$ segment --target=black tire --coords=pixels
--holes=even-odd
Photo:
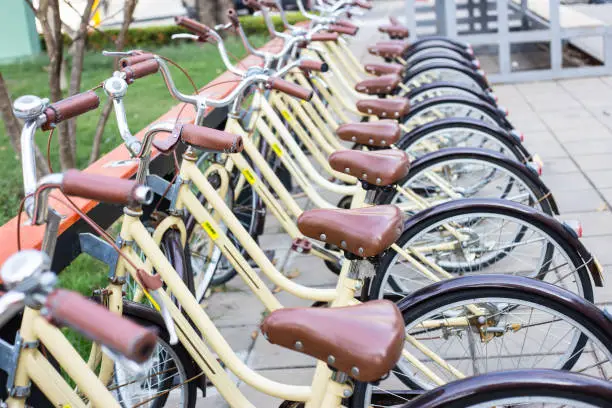
[[[404,84],[408,84],[418,76],[428,72],[443,70],[453,71],[457,75],[463,76],[467,82],[466,85],[472,86],[485,91],[490,89],[487,79],[479,72],[460,64],[452,62],[451,60],[439,60],[439,59],[408,69],[403,75],[402,80]]]
[[[453,382],[426,393],[414,400],[402,406],[402,408],[466,408],[476,405],[484,404],[488,407],[508,405],[508,400],[527,398],[530,404],[550,401],[550,397],[563,400],[564,407],[582,407],[584,403],[594,407],[602,407],[609,406],[612,399],[612,383],[594,378],[574,373],[552,370],[519,370],[515,371],[503,372],[479,376]]]
[[[486,198],[492,198],[506,199],[514,184],[518,180],[527,187],[533,198],[528,205],[533,206],[537,203],[541,211],[550,215],[558,214],[558,208],[550,191],[533,171],[521,164],[495,152],[478,149],[447,148],[423,156],[411,163],[409,174],[396,184],[400,186],[407,186],[421,173],[432,167],[439,166],[457,160],[467,160],[479,162],[503,169],[512,174],[513,179],[509,180],[505,189],[499,191],[500,194],[496,197],[486,196]],[[396,190],[387,189],[377,195],[376,204],[394,204],[400,194]],[[419,191],[413,190],[423,197],[427,199],[427,187]],[[472,196],[466,196],[463,198],[472,198]],[[481,195],[477,198],[485,198]]]
[[[499,150],[495,150],[524,164],[531,159],[531,155],[521,143],[519,139],[510,134],[508,131],[481,121],[468,118],[446,118],[436,120],[419,127],[403,135],[396,145],[399,149],[416,154],[414,148],[423,140],[429,137],[432,133],[446,130],[457,129],[461,129],[467,132],[479,132],[496,143]],[[451,145],[449,147],[461,147],[463,146]],[[482,146],[468,146],[471,147],[483,147]]]
[[[605,353],[612,356],[612,323],[596,306],[574,294],[544,282],[534,282],[529,278],[501,275],[484,275],[459,278],[430,285],[401,300],[398,304],[406,326],[412,323],[445,306],[463,302],[479,303],[478,299],[489,299],[500,299],[499,302],[509,299],[536,305],[555,311],[581,329],[578,339],[574,344],[573,352],[563,366],[563,370],[571,370],[576,364],[585,345],[589,339],[596,340]],[[368,407],[370,391],[366,383],[356,382],[350,407]],[[397,375],[397,378],[412,390],[422,389],[420,385],[414,382],[406,376]],[[391,405],[396,405],[406,401],[393,401],[384,390],[377,396]],[[372,405],[385,407],[377,400]],[[398,365],[394,371],[403,372]]]
[[[511,202],[505,203],[501,200],[471,199],[461,199],[435,206],[416,214],[408,223],[404,231],[396,243],[399,247],[404,248],[408,242],[433,226],[455,217],[473,214],[489,214],[514,219],[531,226],[535,230],[541,231],[547,236],[564,252],[571,262],[571,266],[576,283],[577,292],[586,300],[593,301],[594,296],[590,273],[583,254],[580,250],[581,243],[552,217],[539,212],[532,208]],[[372,278],[368,291],[370,299],[375,299],[385,297],[385,288],[388,283],[396,291],[400,290],[390,273],[397,255],[393,250],[388,250],[382,255],[378,264],[376,275]],[[548,259],[555,254],[553,244],[547,243],[545,250],[546,266],[542,266],[540,271],[535,271],[539,280],[545,279],[549,271]],[[507,255],[506,251],[502,251],[493,258],[484,260],[483,267],[489,267],[502,259]],[[525,231],[520,231],[515,239],[521,239]],[[451,269],[446,270],[451,273],[459,272]]]
[[[424,84],[417,88],[413,89],[403,97],[412,100],[418,98],[424,93],[434,91],[438,88],[447,88],[455,90],[460,94],[469,94],[469,95],[493,106],[497,106],[497,102],[493,93],[489,91],[485,91],[473,88],[459,82],[441,81],[436,81],[428,84]]]

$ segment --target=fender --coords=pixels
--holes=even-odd
[[[416,53],[430,48],[442,48],[450,50],[455,52],[461,56],[466,59],[474,59],[473,54],[469,50],[464,47],[453,44],[446,39],[440,38],[433,39],[423,39],[411,44],[407,51],[402,57],[407,60]]]
[[[422,66],[408,69],[403,76],[404,83],[406,83],[415,76],[425,71],[429,70],[444,69],[449,69],[460,72],[474,80],[482,90],[490,91],[491,89],[485,76],[471,68],[467,68],[461,65],[443,62],[432,62]]]
[[[460,65],[465,67],[465,68],[474,70],[478,69],[478,64],[474,63],[473,60],[455,56],[448,55],[441,52],[432,52],[409,61],[408,68],[412,67],[418,63],[425,62],[431,59],[444,59],[449,61]]]
[[[505,215],[519,216],[535,226],[549,231],[555,240],[567,242],[570,247],[578,253],[597,287],[603,287],[603,280],[598,266],[595,259],[573,232],[553,217],[543,213],[534,208],[511,201],[499,199],[488,199],[474,198],[454,200],[428,208],[419,212],[405,221],[403,235],[412,235],[424,225],[430,225],[447,217],[452,213],[459,212],[464,214],[495,211],[493,212]]]
[[[482,111],[488,114],[495,121],[497,125],[506,130],[512,130],[514,129],[503,113],[500,108],[494,107],[489,104],[473,98],[456,95],[446,95],[444,96],[434,97],[415,104],[411,107],[410,111],[405,117],[401,118],[401,122],[404,123],[412,117],[425,109],[429,109],[437,105],[445,103],[459,104],[469,106]],[[444,66],[453,69],[457,69],[457,67]],[[423,70],[427,69],[431,64],[423,68]],[[437,66],[443,64],[434,64]]]
[[[521,396],[550,396],[563,397],[582,396],[588,403],[601,407],[609,405],[612,397],[612,384],[600,379],[566,371],[537,369],[498,372],[471,377],[446,384],[422,394],[419,398],[408,403],[402,408],[460,408],[490,401],[485,397],[503,394]]]
[[[519,141],[506,130],[490,124],[471,118],[444,118],[432,121],[418,127],[403,135],[400,140],[396,145],[400,149],[404,150],[418,139],[430,132],[438,131],[451,126],[465,128],[478,131],[489,134],[495,134],[499,136],[498,138],[509,149],[514,152],[517,158],[521,158],[525,162],[529,160],[532,156],[520,141]],[[438,98],[430,98],[429,100]]]
[[[415,40],[411,45],[416,46],[423,44],[434,41],[444,42],[465,50],[471,49],[470,45],[464,42],[444,36],[434,35],[429,36],[425,37]]]
[[[490,157],[499,161],[503,161],[505,166],[512,169],[517,173],[519,173],[532,182],[540,189],[550,204],[554,214],[559,215],[559,209],[552,193],[536,172],[533,171],[523,164],[515,160],[509,158],[497,152],[476,148],[445,148],[425,155],[412,162],[410,168],[410,172],[414,171],[418,171],[429,166],[431,162],[454,157],[479,158],[484,157]],[[409,172],[407,178],[411,177]]]
[[[403,97],[410,99],[419,96],[421,93],[443,87],[452,88],[468,93],[474,97],[492,105],[493,107],[498,105],[493,93],[474,88],[460,82],[442,81],[437,81],[430,83],[421,85],[420,87],[413,89]]]

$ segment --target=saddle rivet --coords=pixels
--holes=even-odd
[[[386,117],[386,112],[382,112],[382,116],[385,117]]]
[[[342,248],[346,248],[347,246],[347,245],[346,241],[341,241],[341,246]]]
[[[357,140],[356,136],[352,136],[351,140],[354,142],[358,141]]]
[[[343,392],[343,396],[346,398],[350,397],[352,395],[352,391],[349,389],[345,389]]]
[[[384,140],[382,140],[381,143],[381,145],[385,146],[386,145],[386,141]]]
[[[367,110],[369,115],[370,114],[372,113],[372,109],[369,109]]]
[[[380,184],[382,180],[380,179],[382,178],[377,178],[376,180],[376,184]]]
[[[364,252],[364,249],[363,248],[359,248],[358,251],[361,256]]]
[[[294,348],[297,350],[302,350],[303,348],[303,343],[300,341],[296,341],[294,345]]]
[[[345,168],[345,172],[348,173],[350,173],[350,168],[346,167],[348,168]]]
[[[326,238],[326,234],[321,234],[320,236],[320,240],[323,241],[325,241],[327,237]]]
[[[333,365],[335,362],[335,357],[333,355],[329,355],[327,359],[327,363],[330,365]]]
[[[362,176],[363,179],[367,179],[367,174],[365,173],[363,173]]]
[[[398,117],[399,117],[399,112],[395,112],[395,116]]]
[[[374,140],[373,139],[369,139],[369,144],[373,144],[374,142]]]
[[[351,370],[351,375],[354,377],[358,377],[359,375],[359,369],[356,367],[352,367]]]

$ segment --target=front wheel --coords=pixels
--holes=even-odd
[[[612,373],[612,324],[597,307],[576,295],[549,284],[525,278],[502,275],[481,275],[454,279],[431,285],[400,301],[398,305],[403,315],[406,331],[406,339],[402,356],[389,377],[376,384],[356,383],[352,407],[377,406],[394,406],[405,403],[411,393],[418,389],[428,390],[459,379],[473,376],[519,369],[550,369],[565,370],[605,379]]]
[[[404,231],[396,243],[401,250],[391,248],[381,258],[369,292],[371,298],[381,298],[398,299],[434,282],[466,275],[476,275],[490,273],[525,276],[545,281],[560,286],[589,300],[593,301],[593,288],[589,274],[594,273],[594,281],[598,283],[596,271],[591,270],[588,264],[592,257],[576,237],[565,227],[552,217],[542,213],[533,208],[509,201],[486,199],[459,199],[434,206],[415,214],[406,222]]]

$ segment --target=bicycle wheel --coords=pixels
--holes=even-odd
[[[127,408],[136,406],[146,408],[176,407],[187,408],[195,407],[198,382],[202,380],[199,369],[192,363],[191,358],[180,342],[172,347],[168,342],[169,336],[163,323],[143,317],[142,308],[137,315],[129,315],[131,309],[147,307],[140,305],[130,305],[124,304],[124,316],[144,326],[154,326],[158,332],[158,343],[152,355],[151,359],[144,364],[140,373],[135,373],[120,362],[115,362],[112,380],[108,386],[121,406]]]
[[[597,279],[597,271],[591,271],[592,257],[574,234],[553,218],[532,208],[508,201],[480,199],[460,199],[435,206],[420,212],[407,222],[403,234],[396,243],[409,257],[397,253],[391,249],[382,256],[376,275],[372,280],[369,293],[371,298],[392,298],[403,297],[437,280],[466,275],[493,273],[525,276],[553,283],[592,301],[593,291],[590,273]]]
[[[558,214],[558,209],[550,191],[531,169],[502,155],[480,149],[464,148],[466,149],[448,148],[423,156],[412,163],[408,176],[397,184],[404,189],[412,191],[432,205],[458,198],[496,198],[509,200],[533,207],[549,215]],[[407,209],[414,204],[404,195],[396,190],[389,190],[381,193],[376,200],[376,204],[394,204]]]
[[[519,406],[523,407],[562,408],[591,408],[608,406],[612,398],[612,383],[574,373],[552,370],[517,370],[479,376],[453,382],[426,393],[401,408],[478,408],[511,407]]]
[[[479,120],[491,125],[500,127],[507,130],[513,130],[512,126],[505,117],[505,112],[502,112],[499,108],[493,107],[489,104],[470,97],[464,98],[455,95],[432,98],[426,100],[413,106],[409,114],[402,118],[402,122],[408,129],[412,129],[419,125],[425,124],[434,120],[445,118],[470,118]]]
[[[495,151],[524,164],[531,159],[531,155],[521,143],[520,135],[515,135],[494,125],[487,124],[481,121],[467,118],[451,118],[432,121],[403,135],[396,146],[405,151],[412,157],[417,158],[434,151],[444,148],[460,147],[479,148]]]
[[[473,88],[459,82],[438,81],[422,85],[402,96],[409,99],[411,106],[415,104],[431,98],[452,95],[475,98],[493,106],[497,105],[496,97],[491,91],[485,91]]]
[[[597,307],[576,295],[547,283],[526,278],[502,275],[484,275],[459,278],[431,285],[402,300],[398,305],[403,314],[407,335],[402,357],[390,375],[378,384],[355,384],[355,406],[390,406],[406,402],[408,389],[432,389],[443,384],[470,376],[519,369],[558,369],[571,371],[605,379],[612,373],[612,324]]]

